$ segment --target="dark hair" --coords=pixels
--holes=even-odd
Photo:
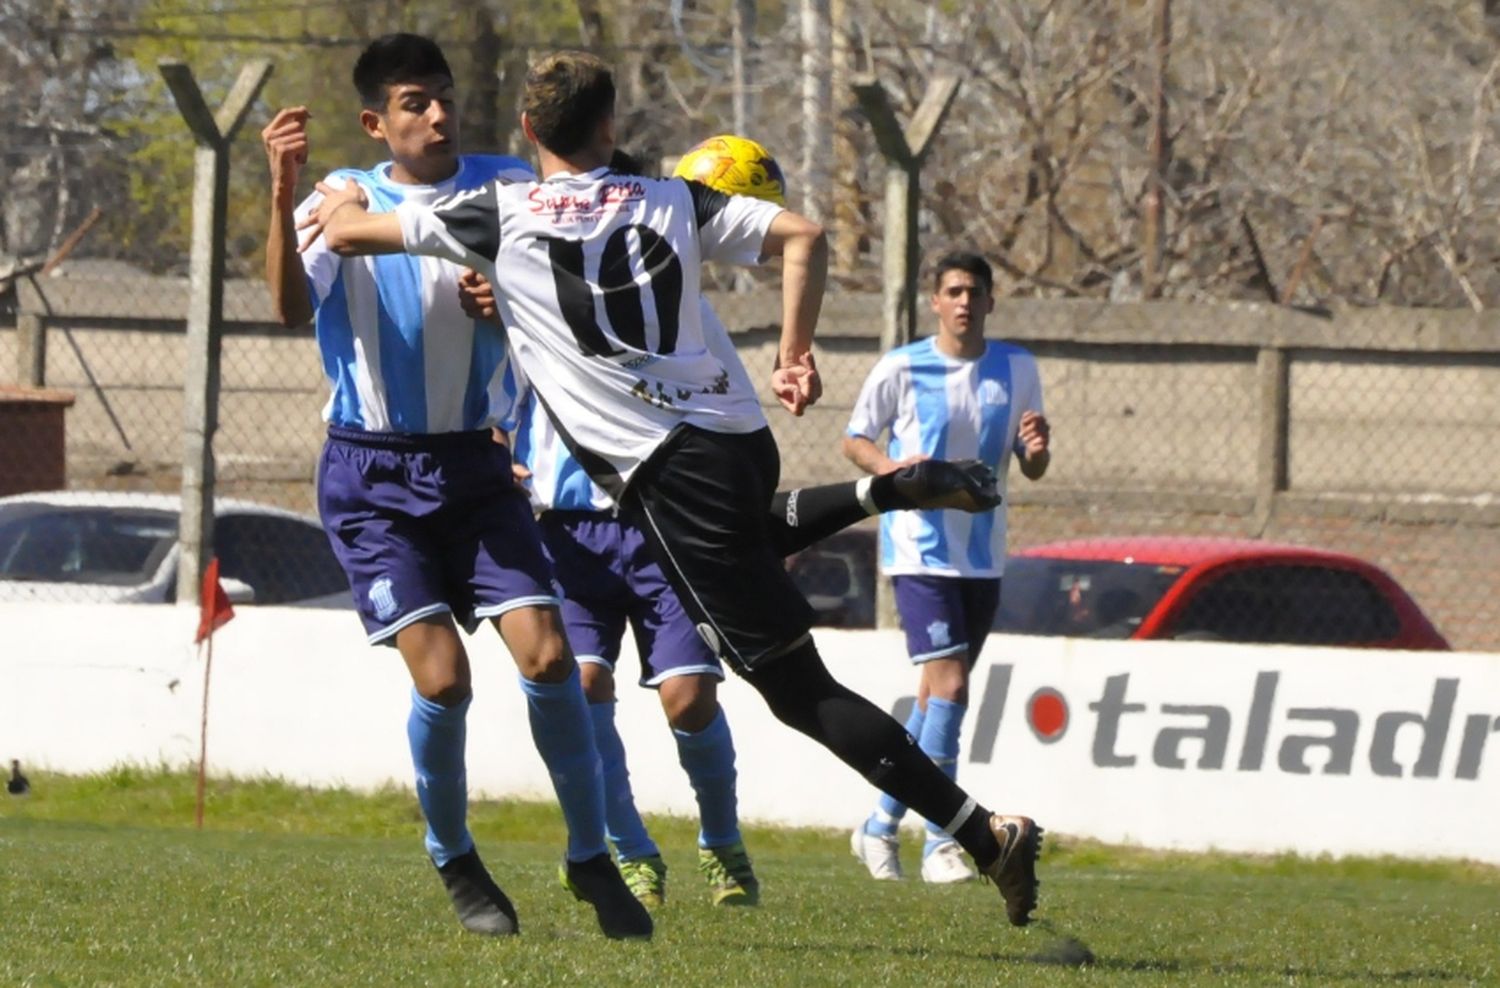
[[[522,108],[537,139],[544,148],[557,155],[565,156],[583,149],[592,139],[600,122],[614,114],[615,88],[611,72],[603,61],[590,53],[578,51],[562,51],[545,56],[531,68],[527,74],[522,102]]]
[[[933,265],[933,292],[938,291],[941,287],[943,277],[948,271],[957,270],[969,273],[982,283],[987,294],[993,294],[993,274],[991,266],[984,258],[976,253],[965,251],[954,251],[941,256]]]
[[[621,175],[642,176],[650,177],[643,160],[624,150],[616,148],[612,153],[608,166],[610,170]]]
[[[388,87],[402,83],[435,77],[454,78],[440,47],[430,38],[408,33],[392,33],[377,38],[367,46],[356,61],[352,76],[354,85],[365,108],[379,112],[385,108],[388,97]]]

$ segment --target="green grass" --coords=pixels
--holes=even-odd
[[[494,941],[463,934],[421,849],[416,801],[408,792],[356,793],[302,789],[275,782],[213,781],[204,832],[193,829],[194,779],[181,774],[121,769],[98,777],[32,775],[32,796],[0,799],[0,985],[836,985],[1111,984],[1500,984],[1500,870],[1467,864],[1161,854],[1048,837],[1040,924],[1022,932],[1004,926],[997,895],[988,885],[928,889],[917,882],[874,884],[848,855],[845,835],[826,831],[751,829],[746,835],[763,882],[764,906],[757,910],[713,910],[697,882],[691,821],[652,819],[672,873],[652,944],[604,941],[587,909],[564,894],[554,877],[564,834],[554,806],[480,802],[471,817],[480,849],[522,913],[523,937]],[[1097,960],[1084,968],[1048,964],[1067,935],[1085,942]]]

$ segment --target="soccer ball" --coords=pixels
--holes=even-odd
[[[753,140],[735,135],[719,135],[701,142],[681,157],[673,173],[677,177],[698,181],[724,193],[749,196],[785,205],[785,181],[780,166],[765,147]]]

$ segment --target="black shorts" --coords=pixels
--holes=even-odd
[[[683,426],[664,443],[631,479],[621,505],[624,514],[645,532],[648,542],[701,635],[724,663],[743,674],[805,642],[812,624],[813,611],[788,574],[783,561],[774,549],[768,529],[771,500],[779,479],[779,454],[769,427],[750,434],[726,434]]]

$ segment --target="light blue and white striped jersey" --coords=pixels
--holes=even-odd
[[[513,460],[532,472],[527,484],[534,506],[539,510],[612,511],[615,503],[604,490],[592,482],[578,461],[571,455],[547,412],[513,363],[507,374],[509,390],[516,395],[515,414],[500,425],[513,435]],[[754,394],[754,386],[737,357],[727,330],[707,300],[700,298],[700,317],[706,333],[706,346],[720,358],[735,387]]]
[[[316,312],[315,329],[323,364],[332,392],[322,416],[331,424],[377,432],[427,434],[484,429],[506,416],[512,398],[502,389],[507,353],[504,333],[494,324],[472,320],[463,313],[458,301],[459,267],[445,260],[401,254],[339,258],[320,237],[302,256]],[[515,157],[465,155],[453,177],[436,185],[408,185],[391,180],[389,161],[368,170],[340,169],[324,180],[335,187],[350,179],[363,186],[372,212],[388,212],[404,201],[427,203],[496,181],[528,181],[535,176],[527,162]],[[316,192],[297,208],[299,222],[322,197]]]
[[[919,454],[947,460],[980,459],[994,469],[1003,495],[1012,452],[1019,452],[1017,432],[1024,411],[1043,413],[1041,382],[1034,357],[1021,346],[989,341],[983,354],[972,360],[943,355],[930,337],[885,353],[864,383],[846,433],[878,442],[882,433],[889,429],[888,456],[897,461]],[[953,510],[897,511],[881,516],[881,570],[890,575],[919,574],[989,578],[1002,576],[1005,562],[1006,518],[1004,505],[993,511],[976,515]]]
[[[568,451],[551,419],[532,390],[523,387],[515,408],[513,448],[513,460],[532,472],[527,484],[534,507],[539,510],[610,511],[615,507],[610,497],[589,478],[580,464]]]

